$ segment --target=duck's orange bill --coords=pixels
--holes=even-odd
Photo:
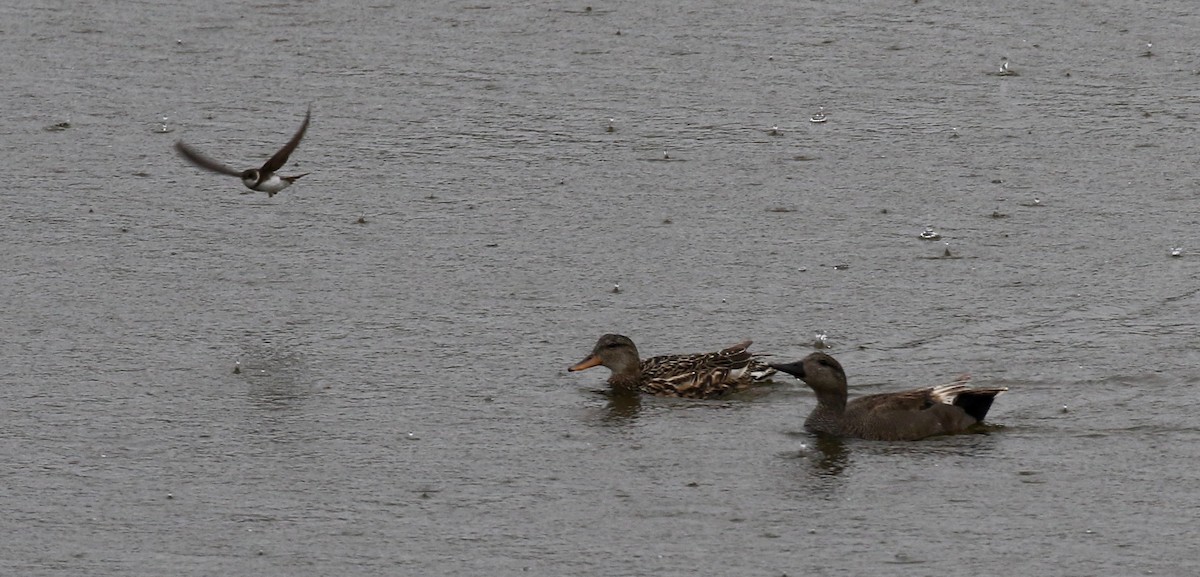
[[[602,364],[601,359],[595,355],[591,355],[575,365],[568,368],[569,372],[581,371],[590,368],[598,366]]]

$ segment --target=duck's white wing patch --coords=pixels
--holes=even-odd
[[[959,394],[970,389],[966,384],[956,382],[954,383],[936,386],[930,390],[930,396],[937,402],[952,405]]]

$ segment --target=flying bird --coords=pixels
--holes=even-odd
[[[301,126],[288,143],[267,160],[259,169],[252,168],[240,171],[228,167],[203,155],[179,140],[175,145],[176,151],[184,158],[198,167],[217,173],[240,177],[245,186],[254,191],[266,192],[271,197],[283,190],[308,173],[292,176],[281,176],[275,173],[282,168],[293,151],[301,141],[309,125],[311,111],[310,107]]]

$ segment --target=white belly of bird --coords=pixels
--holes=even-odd
[[[290,182],[279,177],[278,175],[272,174],[271,177],[252,187],[252,188],[256,190],[273,194],[278,192],[290,186],[291,182]],[[253,182],[249,182],[248,186],[253,185]]]

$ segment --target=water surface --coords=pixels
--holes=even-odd
[[[19,2],[0,9],[0,94],[8,104],[0,326],[4,507],[10,519],[0,550],[2,572],[23,575],[497,575],[1194,574],[1195,458],[1197,260],[1195,150],[1197,17],[1190,2],[1002,2],[970,7],[927,0],[836,5],[814,2],[525,4],[301,2],[203,5],[161,3]],[[800,427],[814,398],[794,380],[724,401],[617,403],[599,393],[607,372],[565,373],[605,331],[631,335],[645,355],[710,350],[752,337],[755,349],[790,360],[808,353],[815,333],[826,333],[857,394],[937,383],[969,371],[979,384],[1011,387],[992,409],[989,432],[906,443],[816,440]],[[257,166],[290,136],[311,103],[314,123],[284,173],[314,173],[271,200],[182,162],[170,148],[176,138],[239,167]],[[943,235],[936,243],[917,239],[927,225]],[[1018,75],[997,75],[1003,58]],[[807,121],[822,106],[829,122]]]

